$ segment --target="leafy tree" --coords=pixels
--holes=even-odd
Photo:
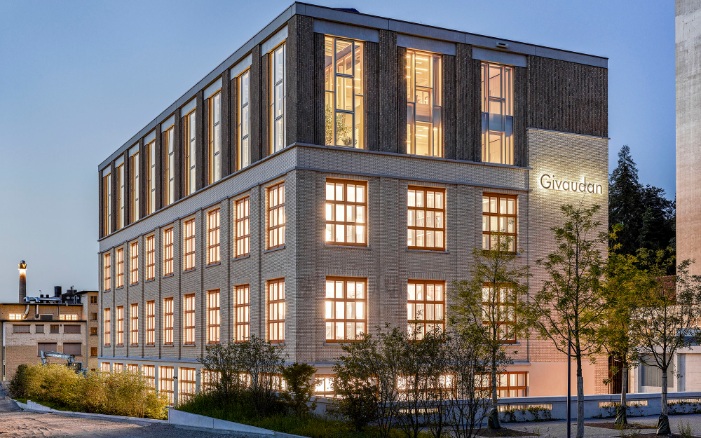
[[[669,200],[664,197],[664,190],[655,186],[646,185],[641,191],[641,199],[642,209],[641,226],[637,243],[639,248],[645,248],[653,250],[663,250],[670,246],[674,247],[675,235],[675,203]],[[670,263],[671,270],[668,274],[673,274],[674,263]],[[668,254],[673,257],[674,253],[672,252]]]
[[[308,403],[313,395],[315,383],[314,375],[317,369],[308,364],[295,362],[291,365],[284,367],[282,371],[282,376],[287,384],[287,388],[282,394],[282,398],[296,415],[300,417],[304,417],[308,415],[309,411]],[[317,403],[311,403],[311,410],[315,409]]]
[[[604,311],[604,302],[601,290],[601,279],[604,269],[604,263],[600,249],[606,243],[606,234],[597,232],[601,224],[594,217],[600,209],[598,205],[588,208],[565,205],[561,207],[564,217],[563,226],[553,228],[557,249],[538,262],[538,265],[544,268],[548,276],[541,290],[534,294],[529,301],[523,303],[521,310],[526,325],[534,328],[542,338],[551,340],[556,349],[576,360],[577,386],[577,438],[584,436],[584,389],[582,369],[582,360],[596,351],[598,346],[598,339],[595,335]]]

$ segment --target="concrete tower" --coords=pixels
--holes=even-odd
[[[27,264],[23,259],[18,265],[19,273],[19,303],[23,303],[26,296],[26,272]]]

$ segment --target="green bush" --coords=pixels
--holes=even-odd
[[[308,405],[314,391],[315,382],[314,375],[317,370],[309,364],[296,362],[291,365],[284,367],[282,371],[282,375],[287,385],[286,391],[282,392],[282,397],[292,412],[301,417],[308,415],[310,407]],[[311,408],[313,411],[316,407],[316,403],[312,403]]]

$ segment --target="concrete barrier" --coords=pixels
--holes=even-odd
[[[180,411],[173,408],[169,408],[168,423],[175,425],[208,429],[213,429],[230,431],[243,433],[251,435],[270,436],[277,434],[273,431],[243,424],[226,421],[200,415]]]

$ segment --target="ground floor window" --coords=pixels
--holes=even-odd
[[[314,395],[324,397],[335,397],[335,392],[333,386],[334,375],[315,375],[315,382]]]
[[[166,395],[169,404],[172,405],[174,402],[174,368],[169,366],[160,366],[159,369],[159,393]]]
[[[155,389],[155,366],[153,365],[142,365],[142,366],[141,370],[146,382],[150,387]]]
[[[190,398],[194,396],[196,392],[196,369],[192,368],[179,368],[179,377],[178,400],[180,404],[187,402]]]
[[[520,397],[528,397],[528,372],[505,372],[499,374],[497,377],[497,384],[498,396],[499,398]],[[489,377],[486,376],[485,382],[489,385]],[[481,388],[486,390],[489,388]]]
[[[103,372],[110,372],[111,364],[108,362],[102,362],[100,365],[100,370]]]

